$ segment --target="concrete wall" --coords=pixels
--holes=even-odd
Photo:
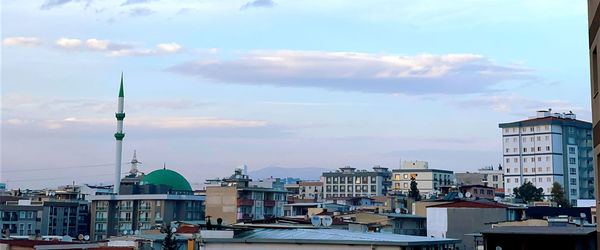
[[[474,240],[473,236],[467,236],[464,234],[479,233],[485,229],[490,229],[491,225],[485,223],[492,223],[506,220],[506,208],[445,208],[427,208],[427,237],[439,237],[461,239],[460,249],[474,250]]]
[[[212,220],[216,220],[218,218],[224,219],[224,224],[232,224],[236,223],[237,219],[237,189],[235,186],[227,187],[210,187],[210,186],[206,188],[206,216],[212,216]]]

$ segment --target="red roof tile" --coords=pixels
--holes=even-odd
[[[299,184],[298,182],[299,186],[323,186],[323,183],[321,182],[299,182]]]
[[[200,229],[199,226],[187,226],[183,227],[179,227],[176,232],[176,233],[189,234],[198,233]]]
[[[37,245],[60,245],[75,244],[79,244],[81,243],[73,242],[53,241],[34,240],[16,239],[0,239],[0,243],[7,244],[11,246],[32,247],[36,246]]]

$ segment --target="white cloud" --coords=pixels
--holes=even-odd
[[[166,43],[156,45],[157,51],[167,53],[176,53],[183,47],[179,45],[173,42],[174,43]]]
[[[99,51],[107,50],[110,43],[110,41],[108,40],[101,40],[93,39],[89,39],[86,41],[86,45],[89,49],[96,50],[101,50]]]
[[[438,55],[424,54],[413,56],[386,54],[374,54],[351,52],[333,52],[276,50],[278,51],[255,51],[230,60],[206,60],[182,63],[169,68],[170,71],[214,80],[218,82],[239,84],[288,86],[295,87],[315,87],[336,90],[394,94],[456,94],[490,92],[497,83],[507,80],[533,79],[532,70],[522,66],[500,65],[481,55],[467,54],[456,54]]]
[[[114,57],[135,56],[133,57],[142,56],[151,56],[160,55],[175,54],[181,51],[183,47],[176,43],[162,43],[164,44],[159,44],[153,49],[145,49],[141,50],[129,49],[123,49],[111,51],[105,55],[109,56]]]
[[[13,46],[32,47],[36,47],[42,44],[42,40],[38,38],[34,37],[8,37],[3,40],[3,45],[6,46]]]
[[[57,39],[56,45],[61,48],[68,49],[80,49],[83,43],[82,41],[78,39],[62,38],[58,40]]]

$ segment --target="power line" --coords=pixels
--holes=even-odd
[[[59,177],[42,178],[30,179],[23,179],[13,180],[7,179],[6,182],[27,182],[45,180],[59,180],[65,178],[72,178],[70,177],[66,177],[63,176]],[[100,176],[109,176],[114,174],[112,173],[108,174],[102,174],[83,176],[77,176],[77,178],[84,178]],[[121,174],[125,174],[129,172],[127,170],[126,172],[122,172]]]
[[[108,163],[106,164],[84,165],[80,166],[58,167],[47,168],[27,169],[22,169],[14,170],[2,171],[2,173],[6,173],[23,172],[37,171],[52,170],[66,169],[79,168],[90,168],[97,167],[110,166],[115,164],[113,163]]]

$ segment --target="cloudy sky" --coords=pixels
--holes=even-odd
[[[348,164],[363,169],[379,164],[396,169],[400,160],[428,160],[431,167],[460,171],[473,171],[482,166],[500,163],[501,143],[498,123],[525,119],[539,109],[575,112],[581,120],[590,120],[586,0],[420,0],[322,1],[266,0],[133,0],[105,1],[83,0],[2,0],[2,148],[0,180],[11,188],[24,187],[40,188],[72,183],[110,184],[113,167],[116,100],[120,73],[125,73],[125,117],[124,161],[130,160],[135,148],[145,173],[166,166],[183,174],[193,183],[201,183],[203,179],[228,175],[235,167],[245,164],[254,169],[275,166],[292,168],[305,167],[337,168]]]

